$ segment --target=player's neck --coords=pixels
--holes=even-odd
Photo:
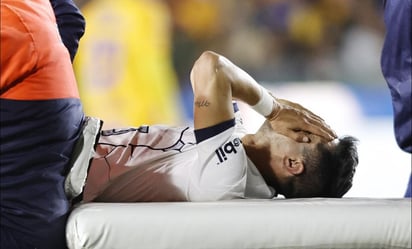
[[[249,158],[254,164],[261,174],[267,183],[270,185],[274,179],[272,179],[273,174],[272,169],[270,165],[271,159],[270,149],[267,143],[263,140],[256,137],[256,135],[246,135],[242,140],[243,145],[245,149],[246,153]]]

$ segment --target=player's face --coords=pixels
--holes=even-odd
[[[288,159],[294,160],[302,157],[304,152],[305,144],[299,143],[288,137],[278,133],[272,133],[270,141],[270,150],[272,157],[271,164],[277,168],[281,168],[282,164],[286,162],[283,162]]]
[[[270,149],[271,157],[270,166],[275,176],[276,181],[280,184],[285,181],[289,178],[299,174],[303,173],[305,165],[304,164],[304,152],[308,150],[311,151],[316,151],[317,144],[325,142],[320,137],[313,135],[308,135],[310,139],[310,143],[300,143],[288,137],[278,133],[272,130],[272,134],[270,134]]]

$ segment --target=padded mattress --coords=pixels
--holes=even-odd
[[[117,249],[138,248],[149,249],[174,248],[178,249],[215,248],[221,249],[264,248],[386,248],[411,248],[411,199],[344,198],[340,199],[322,198],[308,198],[304,199],[240,200],[213,202],[138,203],[93,203],[83,204],[74,209],[68,220],[67,229],[67,241],[70,249]]]

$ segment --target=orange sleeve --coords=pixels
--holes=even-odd
[[[34,47],[34,43],[30,33],[25,26],[18,15],[6,5],[1,4],[1,40],[0,44],[1,48],[1,95],[19,81],[19,78],[23,78],[28,75],[34,70],[37,59],[37,55]],[[20,44],[26,44],[23,46]]]
[[[60,38],[52,8],[49,1],[40,0],[26,1],[13,1],[1,0],[1,73],[0,98],[22,100],[39,100],[61,98],[78,98],[78,92],[70,57],[68,52]]]

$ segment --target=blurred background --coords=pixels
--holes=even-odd
[[[244,69],[278,96],[300,103],[321,116],[341,135],[351,135],[360,139],[359,148],[360,161],[353,187],[347,197],[403,197],[411,168],[411,156],[397,148],[394,136],[391,98],[380,68],[380,56],[385,32],[381,0],[219,0],[76,0],[86,19],[86,33],[82,39],[74,65],[86,113],[104,119],[106,128],[153,124],[190,125],[192,120],[192,96],[189,75],[195,59],[205,50],[212,50],[222,54]],[[243,105],[244,116],[248,130],[255,131],[263,120],[247,107]]]

